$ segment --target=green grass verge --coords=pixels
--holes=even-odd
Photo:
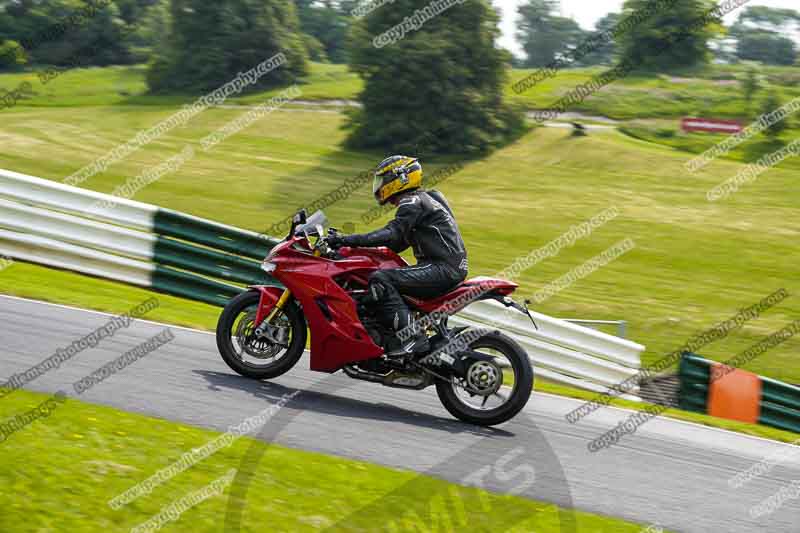
[[[202,488],[240,466],[242,458],[255,441],[244,437],[115,512],[106,502],[179,459],[181,455],[214,439],[219,433],[67,399],[46,419],[37,420],[0,443],[0,481],[5,489],[0,492],[0,530],[9,533],[27,531],[122,531],[141,524],[175,501]],[[557,506],[511,496],[494,495],[474,488],[461,487],[431,477],[350,460],[258,443],[254,446],[267,448],[256,468],[245,500],[235,502],[244,506],[242,531],[317,531],[333,526],[333,531],[366,532],[394,520],[399,523],[413,512],[425,524],[469,525],[469,530],[490,532],[500,530],[550,532],[561,531]],[[189,509],[170,525],[170,531],[207,532],[220,530],[230,496],[229,490]],[[579,532],[639,532],[641,526],[611,518],[578,512],[574,513]],[[47,396],[19,390],[0,401],[0,420],[28,411],[42,403]],[[370,509],[369,517],[357,512],[364,507]],[[461,507],[463,515],[453,510]]]
[[[17,262],[0,272],[0,293],[23,297],[33,297],[43,301],[116,314],[125,312],[155,295],[149,290],[101,279],[93,278],[70,272],[56,270],[36,265]],[[143,319],[210,331],[215,329],[221,309],[213,306],[163,294],[155,294],[159,301],[159,307],[148,313]]]

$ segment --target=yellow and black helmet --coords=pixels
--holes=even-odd
[[[373,188],[374,195],[379,204],[383,205],[392,197],[400,193],[420,188],[422,184],[423,171],[418,159],[406,156],[396,155],[387,158],[381,162],[375,170]]]

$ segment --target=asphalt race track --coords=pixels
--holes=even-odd
[[[535,483],[525,483],[523,495],[580,509],[683,532],[800,532],[800,499],[789,499],[773,513],[753,520],[747,511],[800,476],[800,452],[774,466],[770,471],[739,488],[730,488],[728,479],[786,445],[661,418],[649,422],[611,448],[590,454],[586,444],[628,416],[628,411],[604,407],[576,424],[569,424],[563,416],[581,402],[535,393],[524,413],[496,430],[482,430],[453,420],[440,404],[433,390],[419,392],[400,390],[310,372],[305,359],[290,373],[271,382],[257,382],[237,376],[220,360],[212,334],[173,327],[175,340],[91,389],[80,399],[152,416],[223,431],[297,390],[301,391],[268,424],[285,424],[274,439],[279,444],[423,472],[460,483],[484,466],[512,453],[514,461],[533,465],[536,471]],[[0,296],[1,338],[0,381],[27,369],[105,323],[110,315]],[[71,384],[164,329],[164,325],[139,321],[26,386],[31,390],[53,392],[61,389],[75,397]],[[508,487],[489,478],[485,485],[489,490],[508,491]]]

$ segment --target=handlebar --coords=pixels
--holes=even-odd
[[[337,236],[340,232],[334,228],[329,228],[327,235],[319,235],[314,246],[314,251],[319,252],[322,257],[334,258],[338,257],[337,251],[329,246],[328,245],[328,237]]]

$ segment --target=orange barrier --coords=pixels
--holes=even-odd
[[[760,377],[755,374],[718,363],[714,363],[711,368],[707,407],[708,414],[713,416],[750,423],[757,423],[760,415],[760,405],[762,394],[762,383]]]

